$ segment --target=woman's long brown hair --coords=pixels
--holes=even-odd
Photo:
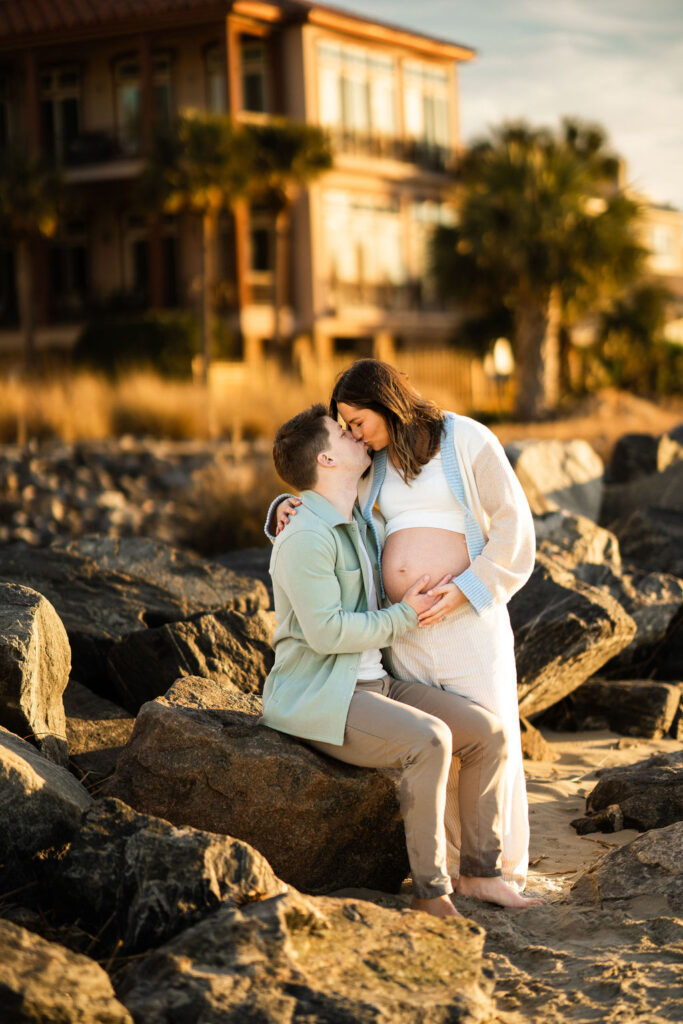
[[[389,453],[407,482],[416,477],[422,468],[434,455],[439,448],[444,421],[444,413],[431,402],[421,396],[408,382],[406,377],[391,364],[373,359],[363,359],[355,362],[339,376],[335,384],[330,402],[330,415],[335,419],[339,418],[338,404],[342,403],[374,411],[382,417],[386,424],[389,436]]]

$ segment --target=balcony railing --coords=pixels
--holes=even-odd
[[[339,128],[330,130],[332,145],[337,152],[355,156],[363,156],[382,159],[390,159],[415,164],[426,170],[445,172],[454,168],[455,155],[450,149],[421,140],[405,140],[382,134],[361,132]]]
[[[393,312],[440,312],[447,308],[445,304],[430,293],[421,280],[411,280],[400,283],[383,282],[379,283],[331,280],[326,283],[326,304],[329,312],[338,312],[346,308],[363,307],[373,307]]]
[[[65,148],[64,163],[66,167],[80,167],[108,163],[114,161],[135,158],[137,154],[131,151],[130,146],[124,150],[118,138],[105,132],[85,132],[70,141]]]

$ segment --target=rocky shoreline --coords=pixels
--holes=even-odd
[[[444,922],[408,911],[407,864],[395,779],[390,773],[350,768],[258,724],[261,688],[270,666],[273,620],[267,584],[268,548],[234,551],[211,560],[187,550],[177,504],[218,461],[243,492],[264,463],[265,452],[150,442],[0,449],[0,1003],[10,1024],[289,1022],[595,1021],[596,1006],[611,1004],[615,1019],[671,1020],[681,994],[674,981],[683,923],[683,724],[683,569],[678,541],[683,531],[683,431],[660,438],[623,437],[606,468],[585,442],[523,442],[506,449],[532,504],[538,535],[537,565],[528,585],[511,601],[525,751],[548,780],[565,778],[553,730],[610,729],[646,754],[597,773],[563,828],[597,855],[562,886],[542,885],[555,842],[543,829],[544,803],[532,800],[532,886],[545,890],[549,903],[519,916],[462,900],[470,920]],[[653,972],[651,985],[624,985],[623,973],[637,964]],[[585,999],[570,992],[585,977]]]

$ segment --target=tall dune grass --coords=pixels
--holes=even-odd
[[[323,389],[307,389],[270,366],[249,375],[241,374],[233,381],[220,381],[209,396],[204,388],[190,381],[167,380],[149,372],[132,373],[115,381],[90,373],[67,374],[34,381],[0,378],[0,443],[17,443],[27,439],[77,441],[113,438],[126,434],[176,440],[204,439],[211,436],[232,438],[236,440],[272,436],[281,423],[310,402],[327,399]]]

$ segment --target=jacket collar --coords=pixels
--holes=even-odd
[[[350,526],[350,521],[345,518],[327,499],[317,492],[312,490],[304,490],[301,494],[301,498],[304,505],[312,511],[331,527],[342,525]],[[353,508],[353,518],[358,521],[360,514],[356,502]]]

